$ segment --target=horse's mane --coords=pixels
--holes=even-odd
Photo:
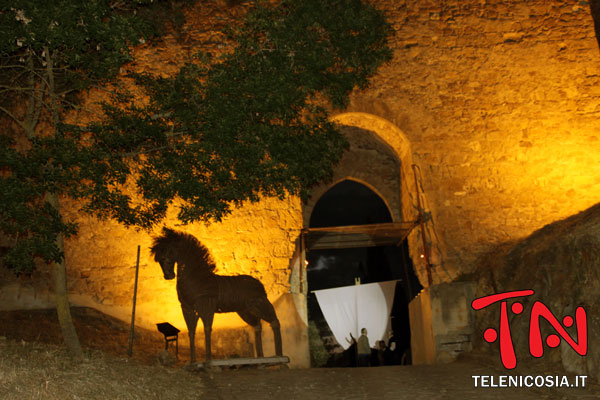
[[[208,272],[213,272],[216,267],[215,263],[208,249],[193,236],[187,233],[175,231],[169,228],[164,227],[161,235],[154,238],[150,253],[155,256],[160,254],[169,248],[173,248],[177,251],[178,259],[178,263],[183,264],[189,267],[198,267]]]

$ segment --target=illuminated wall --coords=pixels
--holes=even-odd
[[[126,321],[131,319],[137,245],[141,245],[141,251],[136,316],[136,324],[152,330],[156,329],[156,323],[168,321],[186,333],[186,329],[176,291],[176,280],[165,281],[159,264],[154,261],[150,253],[151,235],[124,228],[115,223],[99,221],[73,212],[73,217],[78,219],[81,228],[78,236],[66,241],[66,258],[68,267],[70,299],[73,304],[93,307]],[[200,224],[177,226],[174,218],[169,218],[166,225],[192,234],[210,249],[217,265],[216,273],[224,275],[247,274],[256,277],[264,284],[269,299],[274,305],[282,326],[284,352],[291,357],[293,366],[308,366],[307,344],[304,348],[302,340],[306,340],[305,305],[297,297],[302,295],[290,293],[290,258],[294,251],[294,242],[300,233],[301,223],[300,205],[297,199],[280,200],[266,199],[257,205],[248,205],[235,211],[221,222],[208,226]],[[216,314],[213,326],[213,354],[253,356],[253,331],[234,313]],[[263,323],[263,341],[266,355],[274,355],[273,335],[269,326]],[[204,339],[201,321],[198,326],[196,344],[203,349]],[[219,343],[220,331],[227,331],[228,343]],[[75,204],[65,204],[64,209],[76,209]],[[182,337],[184,345],[187,340],[187,334]],[[204,356],[200,350],[200,360]]]
[[[175,280],[169,281],[164,280],[161,268],[150,255],[151,236],[146,233],[124,228],[115,223],[103,222],[85,217],[80,223],[80,233],[76,238],[68,239],[66,256],[71,275],[70,289],[75,296],[87,297],[91,294],[94,302],[106,307],[123,306],[124,316],[131,312],[137,245],[141,245],[141,252],[138,300],[140,309],[139,322],[146,326],[153,326],[160,318],[185,326],[176,294]],[[294,241],[300,232],[299,203],[294,199],[283,201],[268,199],[257,205],[249,205],[235,212],[220,223],[215,223],[208,226],[197,224],[177,227],[175,219],[171,218],[164,225],[192,234],[210,249],[217,265],[217,273],[225,275],[238,274],[249,274],[259,279],[265,287],[269,298],[272,302],[289,291],[289,260],[294,249]],[[246,324],[234,314],[222,314],[215,319],[215,325],[226,327],[240,326]]]
[[[306,302],[302,294],[291,292],[291,260],[302,225],[300,199],[289,198],[284,200],[266,199],[257,204],[249,204],[237,209],[222,221],[208,226],[200,223],[187,226],[178,226],[173,209],[164,225],[195,235],[211,252],[217,265],[216,273],[224,275],[247,274],[259,279],[265,287],[269,299],[274,305],[281,324],[284,354],[291,357],[291,366],[309,366],[307,337]],[[78,213],[79,204],[64,200],[61,206],[66,216],[75,219],[80,225],[79,235],[65,243],[70,297],[73,304],[90,306],[127,321],[131,316],[137,244],[141,246],[140,274],[137,299],[136,324],[155,331],[157,322],[168,321],[183,331],[187,331],[176,292],[176,281],[165,281],[160,267],[151,257],[149,250],[153,236],[160,233],[162,224],[152,234],[124,228],[113,222],[100,220]],[[158,43],[140,45],[134,52],[135,61],[124,67],[122,72],[133,71],[164,75],[174,72],[197,47],[190,47],[190,40],[196,45],[217,55],[227,49],[221,31],[225,23],[239,22],[248,5],[231,7],[217,3],[203,2],[187,14],[189,23],[181,31],[167,36]],[[213,326],[213,354],[220,356],[253,356],[254,332],[234,313],[216,314]],[[87,112],[72,117],[82,119],[93,119],[97,101],[104,99],[101,90],[89,94]],[[269,326],[263,323],[263,342],[265,355],[274,355],[273,335]],[[202,359],[204,339],[202,325],[198,323],[196,345],[200,347],[199,358]],[[182,32],[189,33],[188,40],[182,40]],[[181,338],[186,345],[187,333]]]
[[[443,257],[436,262],[434,281],[447,281],[447,274],[469,273],[477,260],[498,244],[522,238],[544,225],[590,207],[600,199],[600,148],[598,140],[600,136],[600,57],[588,5],[581,2],[549,1],[437,1],[408,0],[404,1],[376,1],[387,12],[396,30],[393,61],[383,67],[368,90],[356,93],[348,112],[360,112],[378,116],[395,125],[409,141],[413,162],[421,167],[425,192],[433,218],[431,244],[440,247]]]
[[[425,209],[434,217],[427,225],[427,239],[433,252],[434,282],[444,282],[471,271],[477,261],[497,245],[524,237],[542,226],[592,206],[600,197],[600,57],[588,6],[580,2],[541,0],[444,0],[378,0],[373,2],[387,12],[397,34],[393,39],[394,59],[382,68],[367,90],[354,92],[349,109],[338,111],[334,119],[346,126],[366,130],[396,157],[400,174],[398,188],[373,186],[391,207],[394,219],[412,220],[416,214],[412,164],[416,164],[422,173]],[[90,305],[127,320],[131,307],[136,246],[142,245],[138,314],[140,323],[148,327],[163,320],[184,327],[173,282],[163,281],[160,269],[149,257],[150,236],[78,214],[76,205],[63,201],[63,208],[81,223],[81,235],[67,242],[67,259],[73,303]],[[248,273],[262,280],[272,301],[287,309],[279,317],[288,319],[290,326],[305,324],[301,297],[290,301],[291,260],[295,250],[294,243],[314,204],[330,184],[323,184],[309,203],[303,206],[298,199],[270,200],[239,209],[222,223],[209,226],[194,225],[185,229],[211,248],[221,273]],[[174,71],[196,45],[216,53],[224,49],[221,30],[226,22],[239,21],[248,5],[228,7],[207,0],[190,11],[190,24],[183,28],[193,40],[185,41],[173,34],[156,44],[145,43],[135,50],[135,62],[123,69],[165,74]],[[411,255],[422,283],[426,285],[417,231],[410,238]],[[216,327],[234,327],[243,325],[237,317],[224,316],[217,318]],[[94,102],[99,94],[90,94],[90,111]],[[271,332],[266,326],[263,334],[270,340]],[[339,179],[349,176],[339,169]]]

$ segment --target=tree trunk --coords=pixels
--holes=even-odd
[[[60,326],[69,355],[76,359],[82,358],[83,354],[79,339],[73,323],[68,299],[67,286],[67,279],[65,259],[63,256],[62,261],[55,263],[53,269],[55,284],[55,291],[56,307]],[[47,195],[47,200],[54,208],[58,210],[58,196],[53,193]],[[56,244],[60,251],[64,253],[64,246],[63,233],[58,233],[56,240]]]
[[[62,260],[54,264],[55,295],[58,318],[61,329],[67,350],[70,356],[76,359],[82,358],[83,354],[77,333],[73,324],[67,290],[67,281],[66,266],[64,254],[64,241],[63,234],[59,233],[56,238],[56,245],[63,255]],[[53,66],[54,62],[53,55],[48,46],[44,46],[44,50],[46,65],[48,92],[50,99],[50,109],[54,122],[54,135],[62,135],[59,129],[60,117],[55,87]],[[60,213],[58,196],[56,193],[46,193],[46,200],[56,211]]]
[[[591,0],[589,1],[591,12],[591,14],[594,22],[595,32],[596,38],[599,45],[600,45],[600,0]]]

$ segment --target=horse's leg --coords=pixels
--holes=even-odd
[[[270,324],[272,328],[274,336],[275,347],[276,355],[282,356],[282,340],[280,328],[280,324],[273,307],[271,303],[265,298],[261,308],[263,316],[262,318]]]
[[[269,324],[271,325],[273,332],[274,336],[275,346],[276,355],[278,356],[282,356],[282,340],[280,328],[280,324],[277,318],[274,321]]]
[[[185,308],[182,307],[183,314],[188,330],[189,339],[190,343],[190,364],[195,363],[195,333],[199,316],[193,309]]]
[[[257,357],[261,358],[264,357],[263,349],[262,344],[262,327],[260,322],[259,320],[257,324],[253,326],[255,333],[255,345],[256,349]]]
[[[262,327],[260,322],[260,318],[256,317],[255,315],[248,311],[238,311],[238,315],[248,324],[253,327],[255,334],[255,345],[257,357],[263,357],[264,355],[262,345]]]
[[[210,364],[211,358],[211,338],[212,326],[214,315],[213,313],[207,313],[201,317],[203,322],[205,337],[205,357],[206,363]]]

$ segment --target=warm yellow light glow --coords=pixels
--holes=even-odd
[[[301,226],[299,203],[292,199],[281,200],[275,199],[264,199],[260,205],[252,204],[245,205],[219,223],[179,226],[173,215],[169,215],[166,225],[193,235],[210,250],[217,266],[216,274],[221,275],[250,275],[261,281],[271,302],[289,291],[289,261],[293,254],[295,244],[288,238],[297,236]],[[149,248],[152,243],[152,236],[159,234],[162,226],[157,228],[154,234],[125,235],[121,236],[110,244],[112,258],[108,261],[115,265],[135,265],[135,249],[141,244],[141,253],[136,315],[136,324],[155,331],[157,323],[168,322],[175,326],[183,332],[187,331],[176,289],[177,279],[166,281],[160,266],[150,255]],[[124,268],[124,278],[116,280],[111,276],[111,285],[104,288],[123,297],[120,304],[108,301],[102,309],[124,320],[130,319],[134,269]],[[246,323],[235,313],[215,314],[213,325],[213,329],[225,329],[245,327]],[[103,275],[92,279],[96,281],[101,281],[115,272],[115,268],[105,271],[95,270]],[[100,258],[93,263],[100,265],[108,260]],[[261,215],[264,222],[260,224],[255,223]],[[197,331],[201,332],[202,324],[199,320]],[[72,247],[79,251],[82,247]],[[288,234],[288,230],[294,231]]]

